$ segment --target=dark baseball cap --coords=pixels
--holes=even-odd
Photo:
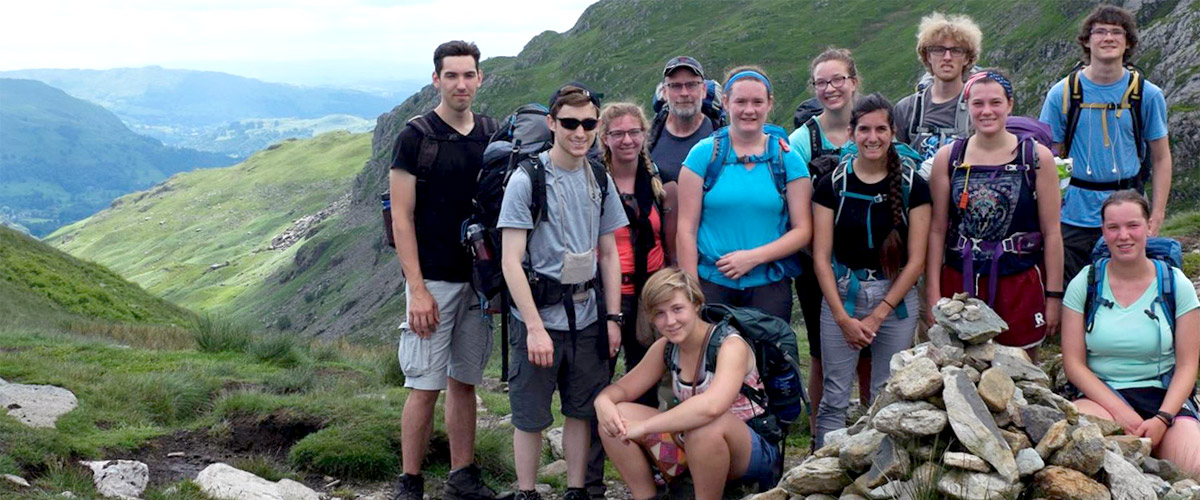
[[[668,61],[664,69],[663,74],[664,77],[668,76],[677,69],[681,68],[687,68],[691,70],[702,78],[704,78],[704,72],[701,64],[696,60],[688,56],[678,56]]]
[[[585,96],[598,108],[601,107],[601,99],[603,98],[603,94],[597,93],[577,81],[573,81],[562,86],[553,93],[550,98],[548,107],[553,108],[556,102],[567,87],[574,87],[580,89]]]

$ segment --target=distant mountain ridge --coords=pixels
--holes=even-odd
[[[197,168],[228,165],[235,160],[223,155],[164,146],[160,141],[133,133],[113,114],[100,106],[71,96],[42,82],[32,80],[0,79],[0,168],[0,210],[8,220],[25,227],[34,235],[44,235],[63,224],[75,221],[94,213],[120,195],[149,187],[175,173]]]
[[[335,115],[346,115],[372,120],[392,107],[408,94],[371,92],[331,87],[306,87],[268,82],[219,72],[173,69],[152,66],[140,68],[123,68],[104,70],[60,69],[34,69],[0,72],[0,77],[24,78],[42,81],[75,97],[96,103],[110,110],[137,132],[159,139],[168,144],[231,154],[244,157],[280,138],[310,137],[321,132],[313,129],[280,129],[262,138],[241,142],[207,142],[209,136],[219,136],[237,128],[236,121],[267,119],[312,120]]]

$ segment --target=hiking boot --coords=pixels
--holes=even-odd
[[[417,475],[402,474],[396,484],[396,491],[391,498],[391,500],[423,500],[424,494],[424,483],[423,476]]]
[[[445,483],[443,500],[492,500],[496,499],[496,492],[483,483],[481,476],[481,471],[475,464],[450,472]]]
[[[568,488],[566,492],[562,498],[562,500],[591,500],[585,488]]]
[[[541,500],[540,494],[535,490],[517,490],[513,496],[513,500]]]

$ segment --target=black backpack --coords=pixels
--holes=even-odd
[[[419,133],[421,137],[419,145],[417,162],[414,169],[411,173],[419,179],[430,171],[434,167],[441,144],[473,140],[455,132],[439,134],[434,131],[432,122],[426,114],[420,114],[409,119],[405,127],[411,127]],[[395,248],[395,241],[392,224],[390,191],[386,191],[380,195],[382,210],[385,241],[390,247]],[[480,128],[484,135],[490,138],[497,131],[498,125],[493,118],[479,114],[475,114],[475,126]],[[394,145],[393,156],[393,163],[397,154],[399,154],[399,144]]]
[[[1082,108],[1101,109],[1129,110],[1131,114],[1134,140],[1140,165],[1140,171],[1134,176],[1109,182],[1094,182],[1072,177],[1071,184],[1082,189],[1108,191],[1132,188],[1144,193],[1145,182],[1151,175],[1153,164],[1148,144],[1143,135],[1144,119],[1142,107],[1143,91],[1145,84],[1144,71],[1131,64],[1127,64],[1126,68],[1130,73],[1129,82],[1120,103],[1092,103],[1084,101],[1083,90],[1079,75],[1084,66],[1078,62],[1065,79],[1062,95],[1062,112],[1067,118],[1066,127],[1060,157],[1065,158],[1069,157]]]
[[[715,325],[709,336],[705,351],[704,364],[711,369],[715,366],[721,345],[729,334],[738,333],[749,343],[755,353],[755,361],[764,389],[760,390],[744,385],[739,392],[764,409],[766,413],[747,422],[757,433],[776,445],[782,445],[791,424],[799,420],[809,403],[804,387],[805,380],[798,362],[799,354],[795,332],[786,321],[757,309],[746,307],[734,307],[722,304],[708,304],[700,310],[700,318]],[[680,367],[674,362],[676,345],[668,342],[664,351],[664,360],[668,369],[678,373]]]
[[[727,125],[727,117],[723,105],[723,92],[721,86],[714,80],[705,80],[706,96],[701,105],[701,113],[710,120],[714,131]],[[663,83],[659,82],[655,89],[653,109],[656,113],[652,121],[648,135],[648,150],[653,151],[663,131],[669,112],[669,107],[667,103]]]
[[[793,117],[793,123],[796,129],[806,126],[809,135],[810,149],[810,160],[807,166],[815,189],[816,185],[840,163],[842,153],[841,149],[825,149],[817,119],[824,112],[817,98],[811,98],[798,105]]]

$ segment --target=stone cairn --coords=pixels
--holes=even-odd
[[[1009,326],[984,302],[957,294],[953,299],[941,299],[933,309],[937,324],[928,331],[929,340],[897,354],[890,361],[891,377],[866,414],[847,428],[827,434],[824,446],[785,474],[777,488],[759,495],[759,500],[862,500],[944,498],[963,500],[1041,499],[1050,500],[1200,500],[1200,486],[1171,463],[1151,457],[1150,439],[1124,435],[1118,423],[1081,415],[1073,403],[1056,392],[1051,377],[1032,362],[1022,349],[999,345],[991,340]]]

